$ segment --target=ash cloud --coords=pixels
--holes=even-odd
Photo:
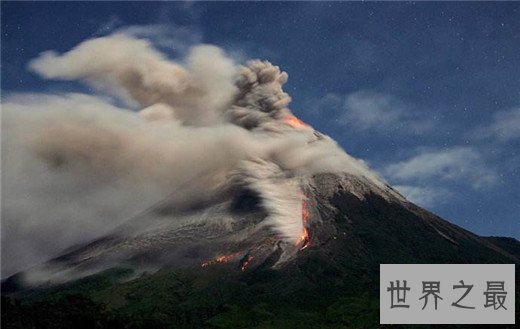
[[[300,237],[303,229],[301,218],[301,178],[318,172],[345,172],[366,178],[382,189],[385,184],[361,162],[349,156],[328,137],[315,132],[311,127],[298,122],[287,108],[291,98],[282,89],[288,75],[267,61],[254,60],[241,67],[219,48],[208,45],[194,46],[183,60],[172,61],[145,40],[116,34],[85,41],[66,53],[45,52],[29,63],[29,68],[47,79],[79,80],[97,88],[101,95],[67,94],[56,95],[28,94],[11,95],[3,104],[3,138],[2,277],[46,260],[64,249],[105,234],[135,214],[165,199],[172,210],[190,209],[194,204],[210,206],[241,186],[257,192],[268,215],[264,224],[274,229],[281,239],[294,244]],[[107,94],[124,99],[129,109],[114,106]]]
[[[169,60],[161,53],[152,47],[149,41],[142,39],[135,39],[122,34],[86,40],[71,50],[61,55],[51,51],[45,52],[29,63],[29,68],[47,79],[82,80],[99,89],[107,89],[125,99],[131,104],[137,101],[141,109],[160,103],[170,106],[177,119],[187,124],[196,125],[206,125],[222,120],[223,111],[229,106],[236,89],[234,82],[237,67],[219,48],[209,45],[199,45],[192,48],[185,59],[184,65]]]

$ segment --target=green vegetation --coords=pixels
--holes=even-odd
[[[273,271],[266,271],[241,277],[225,275],[231,269],[225,264],[206,271],[175,271],[163,270],[153,274],[145,275],[136,280],[109,285],[118,275],[122,278],[129,274],[124,270],[113,270],[78,281],[71,285],[31,294],[20,300],[6,297],[2,298],[2,323],[5,328],[296,328],[338,328],[353,325],[357,328],[373,328],[378,323],[378,299],[366,295],[359,297],[342,297],[347,288],[341,283],[336,284],[336,291],[330,288],[319,291],[330,283],[311,282],[317,277],[313,276],[292,280]],[[308,263],[309,269],[314,271],[315,264]]]

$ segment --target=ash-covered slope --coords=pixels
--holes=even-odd
[[[236,191],[230,198],[209,208],[184,210],[179,212],[160,204],[131,220],[108,235],[25,272],[17,274],[4,282],[4,291],[15,290],[26,287],[44,287],[72,281],[116,267],[132,268],[136,277],[144,273],[154,273],[162,269],[194,269],[202,272],[225,266],[230,273],[241,274],[269,269],[288,274],[288,278],[298,275],[300,268],[314,264],[318,276],[325,271],[332,271],[327,275],[342,277],[353,269],[360,275],[365,272],[371,277],[376,277],[381,263],[519,263],[518,241],[512,239],[508,245],[515,247],[503,248],[492,240],[475,235],[407,201],[390,187],[380,187],[361,177],[348,174],[316,174],[306,180],[302,216],[308,234],[307,241],[293,245],[284,241],[271,227],[261,225],[268,215],[262,207],[261,199],[253,192],[246,190]]]
[[[267,216],[255,194],[250,192],[238,193],[236,198],[204,211],[194,209],[185,215],[189,224],[180,225],[171,219],[171,209],[154,210],[140,216],[103,238],[65,254],[30,272],[15,275],[2,284],[3,291],[24,299],[26,304],[17,304],[5,299],[3,309],[4,323],[15,323],[11,328],[23,328],[16,323],[52,323],[53,328],[65,328],[79,319],[109,328],[149,328],[153,327],[190,328],[256,328],[260,326],[282,328],[307,327],[338,328],[374,328],[378,326],[379,263],[519,263],[518,241],[509,239],[506,248],[458,227],[403,199],[389,188],[383,190],[362,178],[346,174],[317,174],[309,178],[305,190],[307,196],[303,216],[307,216],[309,242],[287,254],[287,248],[273,229],[264,226],[260,232],[254,229]],[[213,216],[211,223],[223,220],[227,225],[218,226],[200,219],[205,216]]]
[[[481,263],[519,262],[519,253],[510,253],[487,240],[450,223],[435,215],[409,202],[393,198],[385,198],[384,195],[369,191],[361,198],[351,189],[353,179],[338,180],[337,176],[328,174],[314,176],[315,191],[320,201],[318,207],[323,218],[328,218],[315,234],[332,235],[332,240],[319,239],[332,251],[344,255],[348,253],[350,258],[359,259],[361,263],[376,265],[383,263]]]

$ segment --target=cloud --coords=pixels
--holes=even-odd
[[[427,186],[400,185],[394,185],[393,187],[399,191],[402,194],[410,201],[418,205],[425,207],[431,207],[436,206],[447,201],[452,194],[450,191],[444,188]]]
[[[370,91],[359,91],[346,96],[344,107],[346,111],[343,118],[344,122],[350,125],[364,130],[374,128],[381,128],[388,127],[401,123],[407,115],[407,110],[405,105],[398,99],[390,95],[378,93]]]
[[[487,166],[484,159],[478,151],[473,148],[460,146],[449,149],[429,151],[421,151],[417,154],[405,160],[390,164],[384,167],[382,171],[385,177],[389,178],[392,182],[425,182],[433,180],[438,180],[463,182],[475,188],[485,187],[494,184],[497,179],[497,175],[494,170]]]
[[[315,108],[315,116],[321,115],[326,112],[328,116],[332,117],[333,123],[339,126],[346,126],[355,131],[368,131],[378,133],[396,132],[401,134],[422,133],[429,131],[433,128],[433,122],[422,117],[419,113],[415,113],[410,105],[396,97],[390,94],[376,92],[368,90],[360,90],[344,96],[332,93],[326,95],[311,105]]]
[[[306,114],[310,117],[317,119],[321,119],[326,118],[330,120],[333,124],[338,125],[343,125],[343,123],[339,121],[343,114],[344,110],[343,111],[344,96],[334,93],[327,93],[326,95],[320,98],[310,100],[306,105],[308,109]]]
[[[398,98],[390,94],[380,93],[372,91],[362,90],[347,95],[345,100],[344,107],[345,112],[341,120],[346,124],[356,129],[378,131],[382,133],[388,130],[404,133],[422,133],[430,130],[434,127],[432,122],[423,118],[416,112],[414,112],[411,106]]]
[[[516,108],[506,111],[501,111],[494,113],[492,122],[487,126],[482,127],[478,128],[474,131],[474,135],[483,138],[493,138],[499,141],[504,142],[520,139],[520,108]]]

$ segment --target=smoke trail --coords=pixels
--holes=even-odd
[[[173,61],[153,48],[148,41],[117,34],[85,41],[66,53],[44,52],[29,64],[30,69],[49,79],[79,80],[125,100],[140,111],[110,105],[110,98],[77,94],[45,95],[18,94],[7,98],[3,105],[4,179],[2,247],[3,275],[41,261],[71,245],[84,242],[108,232],[138,210],[145,208],[168,195],[169,208],[180,211],[198,205],[210,206],[239,187],[257,191],[268,214],[263,226],[272,227],[279,238],[293,243],[299,239],[303,228],[300,183],[302,178],[318,172],[345,172],[365,177],[381,188],[387,187],[360,162],[350,157],[333,141],[297,120],[287,108],[291,98],[281,88],[287,80],[287,74],[268,62],[255,60],[240,67],[215,46],[203,45],[193,47],[185,59]]]
[[[207,45],[200,45],[192,48],[185,60],[185,66],[173,61],[167,60],[163,54],[154,49],[147,40],[133,38],[120,34],[92,39],[83,42],[70,51],[60,55],[51,51],[44,52],[29,64],[30,69],[49,79],[81,80],[100,89],[108,88],[112,92],[132,103],[138,102],[141,109],[160,103],[168,105],[175,114],[175,118],[186,124],[205,125],[221,121],[221,117],[236,91],[234,83],[237,67],[218,47]]]
[[[300,182],[298,178],[292,177],[288,177],[286,172],[273,162],[269,162],[259,158],[243,161],[236,171],[236,178],[238,182],[249,189],[258,193],[262,200],[262,205],[267,211],[269,215],[264,224],[274,227],[282,239],[286,239],[292,243],[296,243],[303,229],[301,217],[302,212]]]

